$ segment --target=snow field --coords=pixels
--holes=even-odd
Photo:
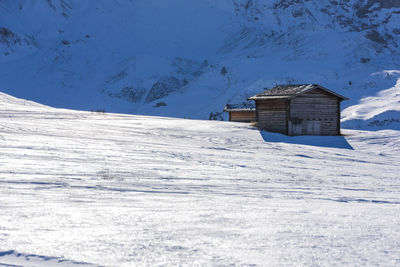
[[[375,96],[366,97],[361,99],[358,104],[349,107],[343,110],[342,114],[343,119],[341,120],[348,126],[355,128],[372,129],[387,128],[396,129],[396,130],[400,129],[400,80],[399,78],[394,86],[386,90],[382,90]],[[377,73],[374,75],[396,76],[400,74],[400,71],[394,70],[390,71],[385,71],[381,73]]]
[[[181,265],[270,265],[274,266],[291,265],[303,266],[318,265],[372,265],[395,266],[400,264],[399,189],[400,131],[391,130],[370,132],[345,129],[345,137],[314,137],[290,138],[275,134],[261,133],[247,124],[84,112],[50,108],[0,94],[0,245],[0,264],[29,265],[29,260],[14,255],[41,255],[61,265],[57,259],[66,259],[68,264],[83,263],[108,266]],[[46,260],[38,260],[38,266],[45,265]]]

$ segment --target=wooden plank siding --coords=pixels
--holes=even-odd
[[[255,121],[255,111],[230,111],[229,113],[229,117],[230,121],[237,122],[250,122]]]
[[[290,135],[340,135],[340,105],[342,100],[348,100],[348,98],[336,93],[317,84],[296,84],[292,85],[278,85],[261,93],[247,99],[255,101],[256,111],[256,118],[257,124],[260,129]]]
[[[340,134],[340,116],[340,100],[336,96],[329,94],[322,90],[317,89],[296,97],[290,100],[290,113],[289,120],[294,123],[301,123],[301,134],[306,135],[315,134],[315,132],[310,131],[310,125],[318,125],[320,128],[320,135],[335,135]]]
[[[287,99],[268,99],[266,100],[260,100],[256,101],[256,109],[257,125],[259,128],[273,132],[277,132],[287,134]]]

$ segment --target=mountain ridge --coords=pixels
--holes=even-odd
[[[133,1],[100,1],[93,3],[69,0],[30,1],[22,0],[14,1],[0,0],[0,91],[52,106],[88,110],[101,108],[111,112],[207,119],[211,113],[219,115],[225,103],[239,103],[262,88],[281,83],[318,83],[351,98],[343,107],[354,105],[362,98],[375,95],[380,91],[396,86],[397,76],[381,77],[371,75],[377,72],[400,69],[398,48],[400,43],[400,4],[394,0],[364,1],[359,0],[335,1],[278,0],[269,2],[252,0],[190,1],[174,0],[167,4],[159,0],[150,3]]]

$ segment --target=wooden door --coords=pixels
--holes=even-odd
[[[288,124],[288,135],[293,136],[297,136],[302,134],[302,123],[296,123],[296,124],[291,121],[289,121]]]
[[[321,121],[317,120],[310,120],[308,121],[307,122],[307,135],[320,135],[321,133]]]
[[[296,124],[292,124],[292,135],[296,136],[301,135],[302,135],[302,123],[298,123]]]

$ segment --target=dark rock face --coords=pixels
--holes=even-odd
[[[171,76],[170,77],[166,77],[162,78],[155,83],[154,83],[147,96],[145,100],[146,103],[148,103],[158,99],[160,99],[167,96],[173,92],[174,92],[178,90],[184,86],[184,83],[175,77]]]
[[[291,40],[294,35],[300,30],[317,31],[328,28],[340,31],[362,32],[367,41],[374,45],[378,45],[384,48],[395,49],[400,45],[399,32],[398,27],[394,26],[396,21],[400,21],[400,0],[322,0],[318,1],[304,0],[276,0],[268,6],[259,1],[241,0],[236,0],[236,15],[247,17],[249,21],[253,21],[257,16],[257,23],[262,24],[264,18],[269,24],[272,16],[280,27],[273,30],[276,31],[275,36],[286,37]],[[272,35],[272,39],[276,39]],[[266,29],[271,28],[267,26]]]
[[[0,36],[3,36],[5,38],[9,37],[10,35],[14,35],[13,34],[11,31],[4,27],[1,27],[0,30]]]
[[[400,8],[400,1],[396,0],[377,0],[379,1],[373,0],[375,1],[371,0],[369,1],[374,2],[379,2],[381,3],[381,7],[384,8]]]
[[[128,101],[133,103],[137,103],[141,101],[146,92],[146,90],[142,88],[133,88],[132,86],[129,86],[125,87],[118,93],[113,96],[116,97],[127,100]]]
[[[378,32],[376,30],[372,30],[366,33],[365,37],[372,41],[382,45],[386,46],[388,45],[388,41]]]
[[[356,14],[358,17],[363,18],[368,17],[368,13],[369,14],[373,11],[379,10],[383,8],[387,9],[394,8],[400,8],[400,1],[396,0],[368,0],[367,2],[363,1],[359,1],[354,5],[355,11],[356,9]]]
[[[18,47],[22,47],[25,46],[30,48],[31,49],[36,46],[36,44],[35,40],[31,36],[25,35],[22,36],[15,33],[9,29],[5,27],[0,27],[0,52],[6,56],[7,56],[15,52]]]
[[[0,43],[6,44],[9,48],[10,47],[14,45],[19,44],[21,43],[21,39],[10,30],[4,27],[0,27]]]
[[[175,58],[172,64],[176,71],[173,75],[161,78],[156,82],[153,85],[146,96],[145,103],[149,103],[167,96],[189,84],[191,81],[202,74],[204,69],[208,66],[208,62],[198,63],[192,60],[181,58]]]
[[[166,106],[168,105],[164,102],[160,102],[156,103],[157,104],[153,107],[158,107],[156,108]]]

